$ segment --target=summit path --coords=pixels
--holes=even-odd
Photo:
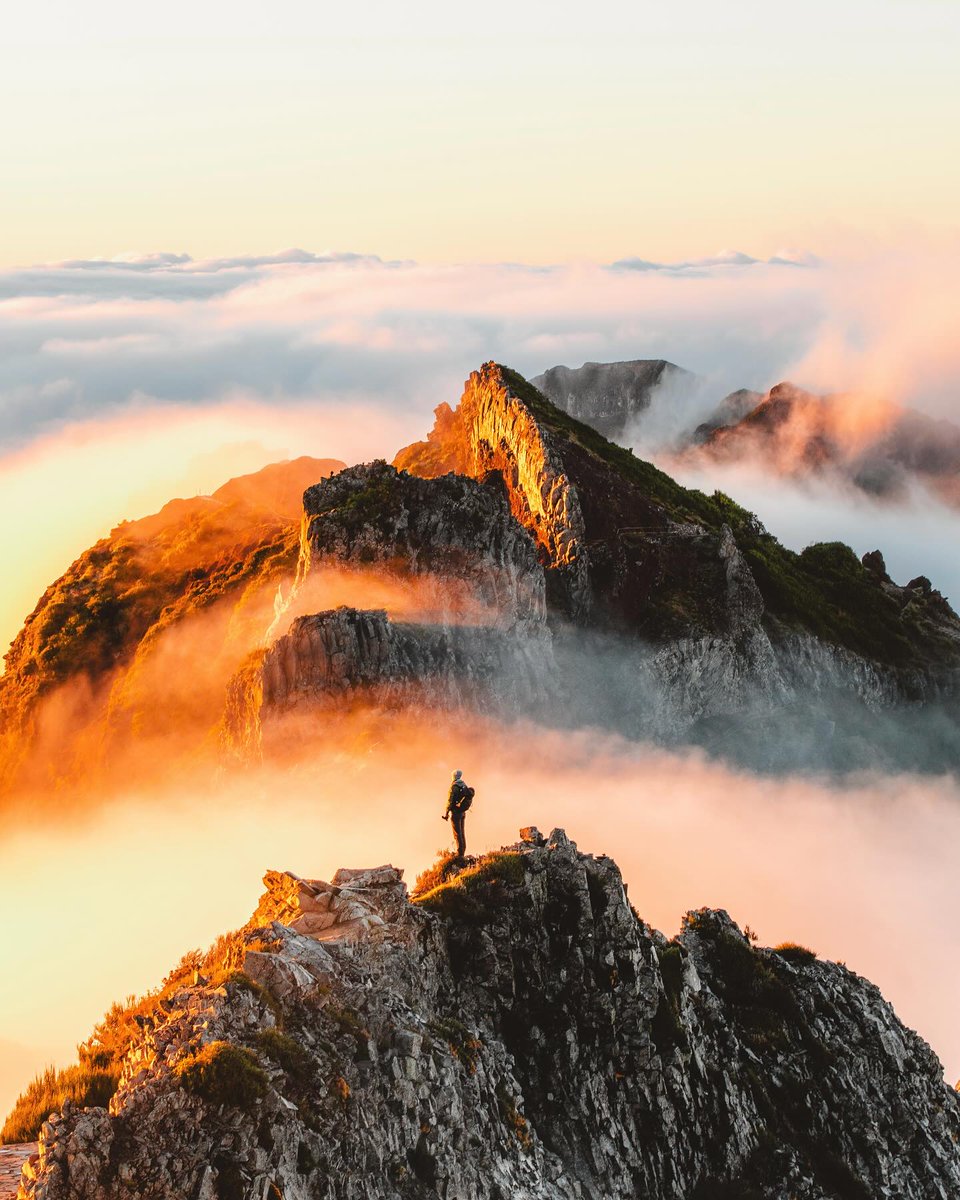
[[[0,1146],[0,1200],[14,1200],[17,1192],[20,1179],[21,1167],[24,1161],[37,1150],[37,1143],[26,1143]]]

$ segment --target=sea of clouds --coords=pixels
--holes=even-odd
[[[42,591],[74,557],[119,521],[154,511],[172,496],[211,491],[231,475],[302,453],[352,462],[388,456],[429,429],[435,404],[456,401],[468,372],[492,358],[531,376],[554,364],[664,357],[698,374],[689,393],[657,397],[662,432],[692,421],[735,387],[764,390],[785,377],[814,390],[852,390],[960,421],[960,349],[951,294],[960,255],[914,248],[831,263],[789,252],[762,261],[740,253],[665,265],[634,258],[607,265],[433,265],[299,251],[210,262],[175,253],[0,271],[0,549],[7,583],[0,605],[0,641],[9,642]],[[472,826],[478,847],[498,845],[529,820],[567,825],[587,850],[621,852],[635,902],[644,916],[672,931],[686,907],[724,904],[770,942],[794,936],[872,976],[943,1055],[953,1078],[960,1058],[951,1005],[957,981],[955,847],[959,806],[955,780],[881,776],[839,782],[808,777],[776,783],[688,755],[534,730],[524,737],[493,729],[485,739],[442,736],[414,747],[409,738],[343,745],[317,776],[287,776],[243,794],[117,795],[98,813],[66,818],[62,826],[12,830],[0,849],[2,907],[28,934],[19,979],[7,973],[0,1001],[0,1101],[6,1101],[47,1058],[63,1061],[112,998],[154,984],[182,950],[244,920],[256,899],[258,874],[271,865],[316,874],[390,858],[416,870],[442,840],[439,801],[451,765],[464,767],[479,786]],[[959,518],[923,492],[885,505],[831,483],[787,482],[756,465],[690,477],[699,487],[721,487],[748,505],[790,546],[840,536],[860,552],[880,546],[896,579],[922,573],[960,600]],[[62,943],[56,956],[46,952],[51,930]],[[143,871],[145,844],[158,867]]]
[[[391,455],[429,428],[435,404],[456,401],[468,373],[491,358],[531,376],[554,364],[664,357],[697,374],[687,393],[661,396],[639,450],[656,455],[667,434],[696,421],[730,390],[746,386],[761,392],[785,377],[814,390],[849,390],[960,420],[960,356],[951,291],[960,254],[942,247],[870,253],[826,263],[805,252],[786,251],[763,260],[738,252],[668,264],[631,257],[615,263],[551,266],[390,263],[372,256],[291,250],[272,255],[197,261],[182,253],[66,262],[0,272],[0,503],[18,519],[3,525],[0,553],[15,581],[0,606],[0,641],[8,641],[45,586],[81,551],[120,520],[153,511],[172,496],[212,490],[228,477],[275,459],[306,453],[355,461]],[[841,535],[859,551],[890,548],[894,577],[926,574],[947,593],[960,598],[960,568],[946,546],[960,532],[957,517],[924,494],[896,506],[772,478],[758,463],[745,472],[701,471],[690,481],[749,501],[770,529],[798,548],[812,540]]]

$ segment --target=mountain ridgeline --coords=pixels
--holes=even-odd
[[[941,770],[960,763],[957,705],[960,620],[926,578],[894,584],[878,552],[861,561],[842,543],[817,544],[795,555],[729,497],[690,490],[561,409],[511,369],[490,362],[469,377],[457,409],[441,404],[431,434],[384,462],[341,469],[309,459],[277,465],[206,500],[172,502],[158,516],[120,526],[47,591],[10,650],[0,688],[6,789],[40,789],[99,771],[152,772],[186,761],[270,758],[308,751],[332,718],[361,703],[385,710],[482,711],[494,717],[524,715],[553,726],[594,726],[671,745],[693,744],[764,769],[891,766]],[[270,488],[303,501],[279,506]]]
[[[765,393],[740,388],[716,403],[709,402],[710,382],[663,360],[632,360],[608,363],[587,362],[580,368],[554,366],[532,380],[557,406],[622,445],[657,445],[667,457],[685,467],[740,467],[767,472],[773,478],[805,479],[819,478],[886,500],[906,499],[919,488],[953,508],[960,504],[960,426],[874,395],[812,393],[789,382],[780,382]]]
[[[419,879],[411,901],[395,867],[338,871],[330,883],[272,870],[254,917],[203,954],[189,954],[153,994],[113,1009],[80,1052],[111,1081],[109,1103],[69,1104],[41,1124],[39,1151],[26,1162],[19,1200],[423,1200],[439,1197],[485,1200],[947,1200],[960,1194],[960,1102],[927,1044],[901,1024],[873,984],[798,945],[757,948],[724,911],[690,911],[678,936],[669,940],[639,919],[612,859],[582,854],[560,828],[545,837],[529,826],[516,844],[458,866],[445,859]],[[7,1127],[24,1130],[26,1102],[12,1114]]]

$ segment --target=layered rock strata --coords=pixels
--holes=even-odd
[[[404,708],[438,709],[447,713],[466,709],[503,716],[543,709],[557,680],[551,635],[543,623],[520,623],[506,630],[492,625],[438,625],[391,621],[385,612],[342,608],[295,619],[288,633],[277,640],[270,649],[255,656],[230,684],[224,727],[225,743],[243,758],[288,751],[297,737],[295,717],[302,714],[312,723],[321,712],[331,716],[357,702],[388,710]]]
[[[139,1025],[109,1109],[67,1110],[48,1119],[22,1182],[20,1200],[334,1200],[426,1200],[570,1200],[588,1197],[705,1200],[737,1195],[769,1200],[946,1200],[960,1194],[960,1102],[927,1044],[901,1024],[875,987],[847,969],[796,947],[756,949],[723,911],[688,912],[681,934],[670,942],[635,916],[614,861],[579,853],[561,829],[545,837],[528,827],[519,843],[475,863],[409,904],[398,870],[340,871],[329,884],[272,871],[255,917],[230,941],[228,956],[243,968],[219,985],[201,980],[170,995]],[[196,1063],[230,1062],[244,1080],[231,1089]]]

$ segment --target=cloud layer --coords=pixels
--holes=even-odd
[[[381,717],[330,732],[311,763],[289,772],[267,771],[215,786],[118,795],[111,806],[75,824],[68,814],[53,828],[17,831],[0,849],[0,900],[13,927],[57,928],[61,952],[51,956],[47,938],[27,938],[20,949],[19,971],[0,978],[0,1030],[37,1049],[0,1066],[0,1111],[48,1056],[64,1062],[113,999],[154,986],[185,951],[241,924],[256,905],[260,876],[269,867],[327,879],[337,867],[395,863],[413,880],[450,836],[440,819],[451,763],[461,767],[478,792],[468,828],[471,849],[480,852],[513,840],[520,825],[564,826],[585,852],[614,855],[624,872],[631,900],[644,919],[672,935],[685,910],[703,905],[725,908],[769,945],[796,939],[875,981],[906,1023],[920,1030],[944,1061],[950,1083],[960,1073],[960,1045],[953,1004],[960,977],[954,851],[960,832],[960,797],[955,780],[866,777],[835,786],[809,778],[770,782],[699,758],[627,744],[594,730],[549,733],[535,727],[462,726],[440,719],[386,721]],[[150,845],[153,870],[143,870],[143,845]]]
[[[436,403],[456,400],[467,373],[491,357],[532,375],[553,364],[649,357],[670,359],[699,375],[689,395],[665,397],[662,428],[688,421],[737,386],[763,390],[786,375],[813,389],[852,388],[944,416],[956,415],[960,398],[960,339],[951,337],[952,289],[960,254],[944,247],[820,264],[805,252],[763,261],[738,251],[669,265],[628,258],[617,264],[533,267],[520,264],[427,266],[354,254],[302,251],[197,261],[182,253],[157,253],[110,260],[80,260],[0,273],[0,470],[5,508],[20,516],[4,533],[3,558],[18,584],[0,619],[0,640],[8,639],[54,573],[119,520],[155,509],[177,489],[213,489],[237,459],[247,471],[272,458],[306,453],[351,461],[391,453],[429,427]],[[777,489],[756,502],[762,519],[777,533]]]
[[[693,411],[741,385],[762,391],[785,376],[813,389],[851,388],[957,417],[960,341],[949,336],[958,255],[908,255],[809,266],[767,261],[601,266],[421,266],[360,256],[295,252],[199,262],[179,253],[62,264],[0,274],[0,501],[5,515],[0,553],[10,580],[0,630],[9,639],[42,588],[78,553],[116,523],[280,457],[310,454],[352,461],[388,454],[429,427],[434,404],[455,399],[469,370],[494,357],[531,376],[556,363],[662,356],[700,374],[696,394],[663,398]],[[390,858],[417,869],[446,832],[422,798],[456,761],[472,775],[486,801],[472,817],[479,844],[498,845],[522,822],[565,823],[586,849],[622,852],[634,902],[646,917],[671,930],[686,906],[723,904],[771,941],[796,937],[874,977],[945,1056],[953,1076],[960,1061],[953,1016],[956,890],[951,848],[956,845],[958,798],[950,780],[872,779],[832,788],[809,780],[770,785],[696,758],[599,744],[596,733],[511,739],[497,731],[497,763],[474,738],[441,732],[431,744],[366,735],[338,748],[317,774],[251,781],[249,794],[164,796],[145,808],[126,795],[82,830],[66,828],[59,839],[22,832],[2,848],[5,909],[16,922],[56,923],[70,955],[51,958],[39,942],[28,956],[36,988],[0,990],[0,1023],[14,1040],[62,1059],[116,995],[153,984],[183,950],[244,919],[256,899],[256,875],[269,864],[311,873]],[[960,533],[956,519],[921,494],[899,508],[784,485],[757,469],[694,482],[738,495],[791,544],[840,535],[862,550],[881,545],[896,576],[947,569]],[[121,951],[95,978],[82,969],[109,936]],[[144,877],[139,850],[147,838],[164,870]],[[7,1091],[24,1082],[26,1065],[0,1078]],[[196,834],[185,840],[171,814],[182,812]],[[368,797],[390,797],[371,819]],[[141,903],[114,906],[118,896],[137,893]],[[65,880],[72,896],[69,915],[61,907]]]

